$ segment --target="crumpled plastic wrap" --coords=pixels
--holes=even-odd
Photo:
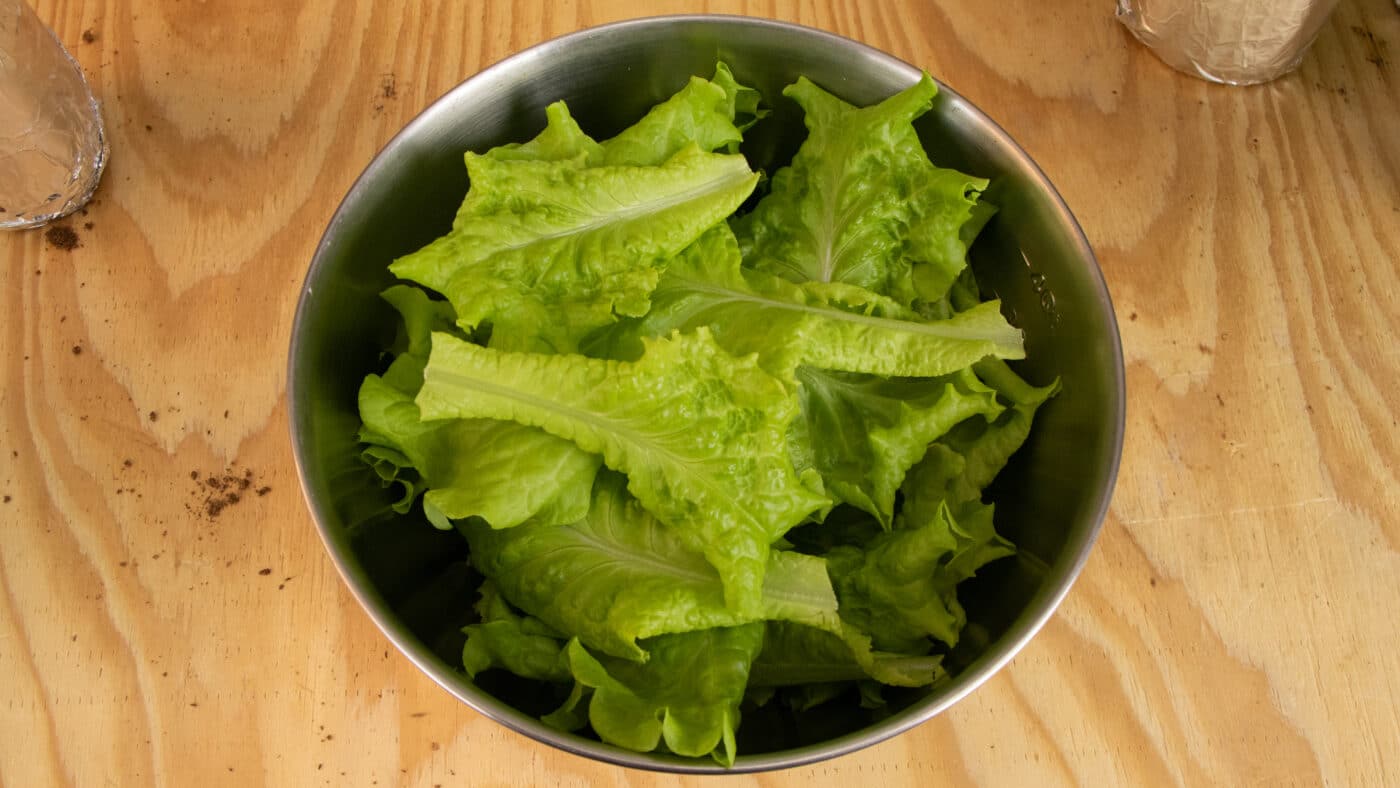
[[[1163,61],[1181,71],[1211,81],[1234,85],[1244,85],[1270,81],[1296,68],[1338,0],[1118,0],[1116,17]]]
[[[99,183],[109,150],[100,111],[80,68],[52,33],[23,0],[0,0],[0,229],[21,229],[40,225],[80,208],[89,199]]]

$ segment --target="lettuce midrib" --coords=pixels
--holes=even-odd
[[[658,561],[647,551],[632,551],[618,543],[602,539],[594,533],[571,526],[556,526],[570,529],[574,543],[560,544],[531,558],[531,563],[563,553],[580,550],[597,552],[606,557],[590,562],[593,572],[615,564],[628,569],[647,569],[656,575],[670,577],[697,585],[714,585],[717,589],[720,584],[718,575],[667,561]],[[700,556],[696,556],[697,561],[709,567]]]
[[[669,551],[656,550],[649,538],[647,545],[633,549],[625,538],[608,538],[619,531],[610,524],[623,517],[610,506],[596,516],[604,524],[581,527],[577,524],[557,526],[568,531],[566,540],[531,558],[528,563],[534,563],[548,557],[579,550],[596,552],[604,557],[600,560],[590,561],[593,572],[615,565],[626,568],[643,567],[658,576],[674,578],[698,587],[711,586],[722,593],[723,583],[711,565],[697,553],[686,555],[690,565],[669,560],[657,560],[656,556],[667,555]],[[830,607],[825,594],[805,592],[802,566],[782,563],[775,555],[766,562],[762,590],[762,601],[781,604],[812,613],[813,619],[824,619]],[[659,633],[641,632],[640,638]],[[793,581],[789,586],[781,583],[790,577]]]
[[[601,435],[608,434],[615,435],[647,454],[661,457],[673,467],[682,470],[702,462],[678,455],[664,446],[648,439],[647,435],[626,428],[622,423],[594,412],[574,407],[513,387],[499,384],[453,371],[433,368],[430,364],[424,375],[438,378],[450,384],[540,409],[580,423]],[[698,486],[702,487],[716,500],[725,500],[731,497],[728,491],[718,488],[703,474],[688,473],[684,475]],[[759,533],[767,533],[767,528],[742,507],[730,507],[729,512],[738,520]],[[541,423],[532,425],[565,439],[573,440]]]
[[[571,526],[560,526],[569,528],[573,542],[560,544],[531,558],[529,564],[560,554],[578,550],[593,551],[603,554],[606,558],[590,562],[591,571],[599,571],[615,565],[627,570],[643,566],[656,576],[669,577],[701,587],[711,586],[722,594],[722,583],[717,574],[667,561],[658,561],[647,551],[628,550],[624,542],[610,541],[598,535],[595,530],[585,530]],[[823,613],[827,609],[822,596],[803,592],[800,588],[773,587],[773,577],[781,578],[790,573],[782,567],[769,564],[765,573],[762,596],[765,601],[781,603],[817,614]],[[709,565],[697,554],[690,563]],[[643,630],[637,636],[644,637],[659,634]]]
[[[744,170],[737,170],[660,199],[647,200],[624,206],[615,211],[592,214],[590,220],[551,232],[532,233],[523,241],[513,244],[503,244],[497,247],[498,252],[513,252],[550,241],[593,232],[612,225],[623,224],[638,218],[652,216],[687,204],[734,187],[754,176],[745,164]]]
[[[802,314],[809,314],[839,322],[892,330],[899,333],[911,333],[942,339],[988,341],[999,345],[1005,344],[1016,331],[991,333],[974,327],[942,325],[948,321],[933,323],[923,323],[861,315],[837,309],[800,304],[748,293],[690,278],[674,277],[689,284],[688,291],[718,296],[716,303],[751,303],[760,306]]]

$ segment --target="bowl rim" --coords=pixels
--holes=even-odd
[[[398,618],[361,572],[356,555],[329,532],[334,513],[313,497],[306,471],[308,447],[299,427],[307,420],[296,395],[301,377],[295,362],[314,284],[333,244],[332,239],[360,190],[388,165],[393,153],[473,83],[486,82],[556,48],[590,37],[615,35],[678,23],[755,26],[843,48],[854,48],[863,58],[902,75],[912,85],[925,71],[909,62],[860,41],[806,25],[767,18],[724,14],[674,14],[633,18],[592,26],[535,43],[472,74],[429,103],[379,150],[343,196],[317,245],[305,275],[291,329],[287,371],[288,422],[299,486],[314,524],[344,586],[390,642],[431,680],[478,713],[533,740],[579,756],[626,767],[685,774],[739,774],[786,769],[843,756],[897,736],[939,715],[975,690],[1013,660],[1056,611],[1081,572],[1102,529],[1113,496],[1120,467],[1126,420],[1126,381],[1120,331],[1102,270],[1078,221],[1042,169],[1000,125],[956,91],[935,78],[939,92],[960,103],[959,109],[990,130],[1036,186],[1050,196],[1055,220],[1069,230],[1075,251],[1086,264],[1094,299],[1109,318],[1114,397],[1109,415],[1111,459],[1095,509],[1076,549],[1066,549],[1049,568],[1039,589],[987,651],[930,698],[915,702],[885,720],[841,736],[796,748],[753,755],[740,754],[731,768],[706,760],[657,753],[637,753],[570,733],[554,730],[480,689],[445,663],[399,622]]]

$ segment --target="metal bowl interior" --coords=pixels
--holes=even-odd
[[[728,62],[739,79],[760,89],[774,113],[751,132],[743,149],[754,165],[771,171],[789,159],[805,134],[798,108],[780,92],[802,74],[854,104],[871,104],[916,81],[919,69],[862,44],[811,29],[755,19],[703,16],[643,19],[590,29],[536,46],[479,73],[429,107],[386,146],[350,190],[319,243],[301,294],[290,346],[289,389],[292,441],[306,500],[328,550],[350,590],[392,642],[433,680],[481,713],[542,742],[592,758],[636,767],[689,772],[726,771],[707,761],[634,753],[545,727],[536,717],[555,701],[523,682],[487,673],[475,684],[460,671],[461,626],[468,622],[474,577],[461,538],[393,514],[376,477],[358,460],[356,393],[363,375],[381,369],[380,352],[394,332],[394,315],[376,295],[393,281],[386,264],[444,234],[468,185],[461,153],[530,138],[543,127],[545,105],[564,99],[584,129],[601,139],[625,127],[695,74],[709,76],[717,60]],[[1025,331],[1028,358],[1016,366],[1032,383],[1061,379],[1064,392],[1042,409],[1030,439],[991,489],[999,529],[1019,546],[1018,556],[991,564],[960,590],[970,621],[962,643],[950,657],[951,681],[934,689],[892,693],[891,706],[878,716],[853,704],[834,704],[798,716],[759,711],[740,727],[740,757],[730,773],[783,768],[840,755],[895,735],[945,710],[1003,666],[1052,614],[1082,566],[1105,514],[1117,471],[1124,425],[1124,374],[1118,330],[1101,273],[1073,216],[1040,170],[1002,130],[968,102],[940,84],[941,94],[917,127],[934,162],[993,179],[987,197],[1000,208],[972,250],[972,264],[985,290],[1001,298],[1008,318]]]

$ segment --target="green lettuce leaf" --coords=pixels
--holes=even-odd
[[[760,619],[792,620],[835,631],[839,628],[835,597],[822,559],[784,551],[769,552],[756,616],[739,615],[726,605],[721,577],[702,555],[686,547],[676,530],[664,526],[624,490],[625,478],[609,471],[600,475],[589,516],[569,525],[540,526],[527,524],[499,532],[478,524],[463,524],[476,567],[494,581],[509,601],[557,629],[578,636],[590,647],[621,658],[640,660],[647,658],[636,640],[657,635],[741,624]]]
[[[985,357],[1023,358],[1021,331],[1010,326],[1000,314],[998,301],[988,302],[941,322],[922,322],[908,309],[853,284],[808,282],[800,286],[770,275],[742,270],[738,244],[728,226],[719,225],[704,234],[670,263],[651,296],[652,306],[644,318],[622,321],[589,336],[582,345],[583,352],[600,357],[634,359],[640,355],[642,339],[708,327],[722,346],[738,356],[756,352],[766,370],[786,379],[799,363],[824,369],[894,376],[936,377],[962,369]]]
[[[869,637],[848,624],[839,634],[793,622],[769,621],[766,626],[764,646],[751,671],[750,687],[824,684],[872,679],[894,686],[927,686],[945,677],[941,656],[923,653],[905,654],[874,651]]]
[[[447,334],[435,334],[424,385],[416,400],[425,418],[504,418],[543,429],[603,457],[606,465],[627,474],[631,493],[719,570],[731,608],[742,614],[757,615],[770,544],[827,501],[800,483],[788,454],[786,431],[798,408],[795,398],[751,359],[737,359],[722,350],[704,329],[693,334],[649,342],[640,360],[631,364],[576,356],[505,353],[469,344]]]
[[[593,356],[632,361],[641,357],[645,340],[706,327],[720,345],[738,357],[757,352],[765,368],[782,377],[788,374],[804,344],[801,337],[807,326],[807,313],[801,304],[767,297],[757,292],[743,276],[737,240],[726,223],[710,229],[669,263],[651,296],[651,307],[645,317],[623,320],[591,335],[583,344],[583,351]]]
[[[712,756],[726,766],[732,765],[736,754],[734,734],[740,719],[739,710],[752,662],[764,643],[764,628],[762,623],[655,637],[646,643],[651,659],[644,664],[593,656],[576,638],[566,648],[569,667],[579,684],[593,689],[587,719],[603,741],[642,752],[654,751],[663,742],[669,752],[688,757]]]
[[[958,275],[944,297],[917,300],[914,310],[926,320],[936,320],[947,319],[958,312],[972,309],[982,302],[980,288],[971,267],[965,267]],[[919,267],[915,268],[916,286],[919,286]]]
[[[993,359],[988,359],[973,366],[974,372],[1003,398],[1014,405],[1034,410],[1059,393],[1061,386],[1058,378],[1045,386],[1033,386],[1022,378],[1004,362]]]
[[[704,150],[736,153],[744,131],[765,114],[759,108],[760,93],[738,83],[727,65],[719,63],[712,81],[693,76],[684,88],[669,99],[651,109],[640,121],[602,144],[600,164],[658,165],[693,143]]]
[[[493,325],[492,347],[541,352],[573,352],[580,335],[613,321],[615,314],[640,314],[646,310],[646,297],[665,261],[708,226],[724,219],[748,196],[757,180],[741,156],[713,156],[710,151],[736,152],[744,130],[761,116],[757,92],[738,83],[726,65],[720,62],[712,82],[694,76],[684,88],[613,139],[598,143],[582,131],[562,101],[546,108],[547,127],[530,142],[509,144],[465,157],[472,187],[457,213],[450,234],[391,265],[393,273],[444,293],[459,312],[462,327]]]
[[[956,585],[974,573],[985,562],[1011,553],[1011,547],[992,532],[990,506],[965,523],[956,521],[946,503],[940,505],[931,519],[918,521],[903,516],[899,528],[877,535],[861,546],[838,546],[824,554],[836,589],[843,621],[856,632],[869,636],[873,649],[905,654],[926,652],[930,637],[954,647],[967,618],[956,596]]]
[[[999,301],[989,301],[944,320],[929,322],[905,321],[855,315],[845,320],[821,321],[808,336],[809,348],[804,354],[804,361],[814,367],[891,376],[938,376],[962,369],[984,357],[1017,359],[1024,357],[1021,332],[1009,325],[1001,314]]]
[[[921,526],[931,522],[946,524],[955,545],[941,562],[940,571],[948,584],[956,584],[972,576],[978,568],[991,561],[1014,553],[1014,545],[994,531],[994,506],[980,502],[980,488],[970,488],[966,476],[967,464],[964,457],[941,443],[934,443],[916,467],[910,471],[902,488],[904,499],[898,522],[900,528]]]
[[[603,148],[580,128],[564,101],[556,101],[546,108],[546,128],[533,139],[525,143],[512,143],[495,147],[482,155],[496,161],[561,161],[582,159],[591,164],[601,163],[603,156]],[[475,203],[464,202],[454,222],[454,229],[471,218]],[[628,162],[633,163],[661,163],[657,162]],[[467,161],[469,165],[472,159],[468,156]]]
[[[615,315],[645,314],[662,265],[701,234],[733,212],[751,192],[757,179],[742,157],[707,153],[692,145],[658,166],[585,166],[586,153],[561,161],[494,158],[488,155],[466,155],[472,184],[452,232],[389,266],[394,275],[422,284],[447,296],[464,330],[491,323],[491,345],[500,349],[563,353],[573,352],[584,333],[615,321]]]
[[[895,495],[910,468],[921,459],[930,443],[963,421],[977,417],[989,421],[1001,411],[993,392],[967,371],[937,379],[891,378],[822,371],[803,366],[797,369],[803,416],[812,445],[812,465],[820,474],[830,496],[870,513],[887,529],[892,523]]]
[[[483,419],[424,421],[414,400],[422,384],[433,331],[451,330],[453,315],[446,302],[432,300],[418,288],[399,285],[386,290],[383,297],[400,312],[403,322],[397,345],[402,349],[383,376],[369,375],[362,383],[357,400],[362,424],[359,439],[367,445],[361,455],[386,482],[402,484],[405,492],[393,508],[406,513],[417,495],[423,493],[425,514],[436,527],[450,529],[450,520],[480,515],[495,527],[511,527],[534,517],[547,524],[574,521],[588,512],[592,484],[602,458],[584,451],[568,441],[524,425]]]
[[[481,587],[479,600],[476,607],[482,621],[464,628],[467,639],[463,649],[463,665],[468,675],[474,679],[482,671],[493,668],[504,669],[524,678],[561,683],[570,681],[572,676],[562,655],[565,644],[563,636],[536,618],[518,615],[501,596],[492,582],[486,581]]]
[[[963,456],[942,444],[933,444],[903,482],[904,505],[899,514],[899,528],[917,527],[933,522],[946,527],[953,540],[953,546],[938,568],[948,584],[955,585],[971,577],[981,565],[1016,552],[1015,547],[996,531],[993,524],[994,507],[980,501],[981,489],[967,486],[966,476],[967,464]]]
[[[778,295],[790,294],[783,299],[813,306],[829,307],[858,315],[906,321],[916,321],[921,318],[916,311],[891,298],[873,292],[862,287],[841,282],[822,282],[812,281],[792,283],[785,279],[751,271],[749,275],[762,291]]]
[[[423,491],[422,480],[418,473],[412,467],[411,461],[399,451],[388,446],[368,444],[363,447],[360,456],[361,460],[371,468],[379,478],[382,487],[387,488],[398,486],[400,496],[390,505],[392,510],[400,514],[407,514],[411,509],[413,503]],[[366,433],[362,432],[362,441]],[[385,441],[390,439],[378,438]]]
[[[797,282],[842,282],[861,286],[909,306],[919,297],[930,298],[943,280],[950,284],[965,264],[966,248],[960,230],[973,217],[973,205],[987,181],[932,166],[911,123],[931,107],[937,85],[926,75],[918,83],[874,106],[856,109],[802,78],[783,92],[803,106],[809,135],[790,165],[774,175],[772,190],[750,214],[737,222],[747,264]],[[929,267],[919,276],[925,287],[915,287],[914,262]]]
[[[393,402],[406,398],[411,400],[421,386],[422,374],[430,349],[431,331],[455,331],[455,315],[447,302],[431,300],[421,289],[405,285],[395,285],[380,294],[399,314],[398,331],[391,350],[395,357],[382,377],[373,375],[363,383],[359,395],[359,402],[362,425],[357,438],[364,445],[360,458],[373,468],[385,487],[399,485],[402,493],[392,506],[394,512],[407,513],[425,486],[421,475],[402,447],[413,440],[403,435],[402,415],[393,409]]]
[[[542,722],[559,730],[566,731],[576,731],[588,725],[587,712],[588,702],[592,699],[593,689],[575,681],[570,693],[560,707],[551,712],[541,716]],[[562,659],[568,660],[566,653]],[[563,662],[567,669],[568,662]]]
[[[989,181],[953,170],[930,166],[913,200],[921,209],[908,228],[906,254],[912,262],[911,273],[915,291],[923,301],[933,301],[945,298],[952,284],[966,267],[968,250],[978,233],[995,212],[995,207],[979,199]]]
[[[654,107],[637,123],[600,145],[581,129],[562,100],[546,107],[546,129],[526,143],[510,143],[492,148],[483,155],[498,160],[557,161],[576,158],[581,155],[588,166],[615,165],[650,166],[659,165],[692,144],[706,151],[737,152],[742,133],[768,113],[760,108],[761,97],[758,91],[738,83],[728,65],[720,62],[711,81],[694,77],[672,97]]]
[[[986,488],[1028,437],[1034,416],[1040,406],[1060,390],[1058,379],[1045,387],[1030,386],[1004,363],[992,358],[975,364],[972,370],[1011,406],[993,420],[972,419],[959,424],[942,437],[910,471],[903,485],[904,516],[917,521],[930,519],[939,505],[946,503],[952,508],[955,516],[962,516],[964,503],[980,501],[982,490]]]
[[[726,93],[726,113],[741,134],[746,131],[769,114],[768,110],[762,107],[762,96],[759,91],[739,83],[726,63],[719,62],[712,81]],[[732,143],[729,152],[737,152],[737,145]]]
[[[422,371],[427,361],[431,346],[431,333],[435,331],[451,332],[455,330],[456,316],[448,302],[431,299],[422,289],[406,285],[394,285],[382,292],[381,297],[399,313],[401,322],[395,342],[396,355],[383,377],[388,384],[408,394],[415,394],[422,384]]]
[[[546,432],[514,423],[482,419],[423,420],[413,398],[372,374],[363,381],[359,395],[359,410],[364,423],[361,438],[399,453],[403,466],[414,469],[415,490],[424,489],[424,510],[433,524],[445,530],[451,527],[449,520],[480,516],[497,528],[508,528],[534,518],[546,524],[573,521],[587,513],[593,480],[602,459]]]

